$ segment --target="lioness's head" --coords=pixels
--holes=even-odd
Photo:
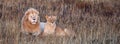
[[[46,15],[45,17],[48,23],[49,22],[53,23],[57,20],[57,16],[53,16],[53,15],[50,16]]]

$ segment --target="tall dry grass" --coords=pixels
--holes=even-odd
[[[120,5],[119,0],[86,0],[0,0],[0,44],[120,44]],[[46,21],[44,16],[47,15],[57,15],[58,17],[57,23],[73,30],[74,30],[77,36],[73,38],[71,37],[55,37],[51,36],[45,37],[33,37],[29,35],[25,35],[20,33],[21,28],[20,30],[21,19],[23,16],[25,11],[31,7],[36,8],[40,13],[39,15],[41,19],[40,20],[44,22]]]

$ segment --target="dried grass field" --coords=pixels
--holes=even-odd
[[[0,44],[120,44],[120,0],[0,0]],[[27,35],[29,36],[22,36],[24,35],[20,33],[21,27],[20,29],[21,20],[26,10],[31,7],[35,8],[40,12],[39,17],[40,15],[40,21],[42,22],[46,22],[45,15],[56,15],[58,16],[57,23],[65,27],[72,29],[76,33],[76,37],[55,37],[51,36],[45,37],[34,37]]]

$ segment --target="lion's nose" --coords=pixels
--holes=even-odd
[[[34,18],[33,20],[35,20]]]

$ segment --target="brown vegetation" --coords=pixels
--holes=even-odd
[[[70,0],[0,0],[0,44],[120,44],[120,5],[119,0],[104,0],[90,1],[72,0],[68,1]],[[41,37],[34,37],[22,34],[19,32],[20,30],[21,25],[20,27],[21,20],[26,10],[31,7],[35,8],[40,12],[39,17],[40,15],[40,20],[44,22],[46,21],[44,16],[46,15],[44,14],[53,15],[57,15],[58,17],[57,24],[60,24],[66,27],[70,28],[76,32],[76,36],[75,38],[69,37],[50,37],[52,36],[40,38]]]

